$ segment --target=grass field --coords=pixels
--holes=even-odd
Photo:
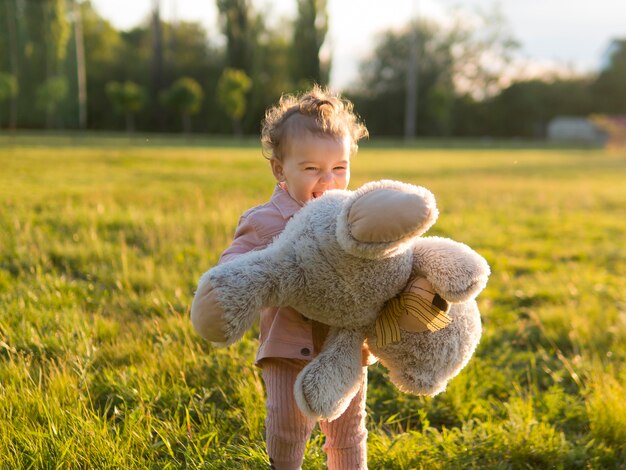
[[[0,141],[0,468],[207,468],[212,469],[267,468],[263,437],[264,427],[263,382],[253,364],[257,331],[229,349],[214,349],[194,334],[187,316],[198,276],[212,265],[229,242],[241,211],[267,200],[274,184],[266,164],[255,146],[126,143],[125,139],[68,142],[35,137],[6,139]],[[369,464],[371,469],[450,468],[626,468],[626,152],[611,154],[598,150],[376,148],[371,146],[354,158],[351,188],[373,179],[392,178],[423,185],[435,192],[442,215],[432,232],[469,244],[489,260],[493,273],[488,286],[479,298],[485,334],[474,358],[442,395],[430,399],[403,395],[390,385],[381,366],[370,367],[368,392]],[[324,468],[323,437],[316,431],[306,451],[304,469]]]

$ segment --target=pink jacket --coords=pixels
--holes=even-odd
[[[291,197],[278,183],[269,202],[246,211],[241,217],[231,245],[221,256],[219,263],[227,262],[244,253],[263,248],[270,244],[274,238],[282,232],[288,221],[302,206]],[[260,344],[256,358],[256,365],[264,358],[275,357],[298,359],[310,359],[314,356],[313,331],[312,322],[290,307],[277,307],[264,310],[261,314],[260,321]]]

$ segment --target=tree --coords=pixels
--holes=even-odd
[[[202,101],[204,97],[204,93],[199,83],[192,78],[187,77],[183,77],[174,82],[171,87],[163,92],[160,96],[163,103],[172,110],[182,115],[183,122],[183,126],[185,134],[189,134],[191,130],[191,116],[198,113],[201,107]]]
[[[491,11],[479,11],[473,14],[459,10],[453,14],[453,23],[448,29],[448,41],[451,45],[451,50],[453,61],[453,83],[456,91],[469,94],[476,99],[481,100],[496,95],[506,86],[506,72],[513,58],[513,54],[519,47],[519,43],[510,32],[510,27],[502,12],[500,5],[496,3]]]
[[[246,93],[250,90],[252,83],[250,78],[241,70],[227,68],[224,71],[218,83],[217,93],[219,102],[233,122],[233,131],[236,136],[242,136],[241,120],[246,112]]]
[[[227,61],[227,65],[232,68],[242,70],[249,75],[252,69],[252,51],[255,40],[253,36],[254,29],[250,17],[252,10],[249,0],[217,0],[217,5],[219,12],[221,29],[226,37]]]
[[[417,45],[417,54],[419,65],[417,87],[415,98],[418,102],[424,102],[434,86],[438,88],[437,103],[448,103],[449,99],[442,97],[442,93],[453,94],[453,59],[447,32],[435,22],[424,20],[413,21],[406,29],[401,31],[389,30],[382,34],[372,56],[360,65],[360,81],[357,85],[356,91],[349,94],[367,123],[372,134],[401,135],[404,129],[407,86],[407,76],[409,69],[409,51]],[[420,112],[420,124],[418,134],[435,135],[439,133],[438,129],[444,129],[448,127],[449,112],[439,109],[434,113],[429,108],[422,108]]]
[[[453,132],[455,119],[453,111],[457,97],[468,94],[476,98],[483,98],[497,92],[494,81],[516,43],[508,35],[503,20],[486,16],[476,16],[477,20],[473,23],[459,20],[446,26],[431,20],[421,19],[412,20],[403,30],[390,30],[381,34],[372,55],[360,64],[360,81],[346,94],[352,99],[367,123],[372,134],[401,135],[404,130],[409,137],[413,135],[414,124],[408,121],[419,122],[416,135],[430,135],[447,136]],[[418,102],[421,108],[411,113],[411,107],[417,107]]]
[[[76,64],[77,95],[78,113],[78,125],[79,129],[85,129],[87,126],[87,93],[86,74],[83,31],[82,22],[82,14],[80,6],[76,0],[71,0],[74,26],[74,44]]]
[[[161,0],[152,0],[153,7],[151,24],[152,34],[152,44],[151,85],[151,92],[153,100],[157,107],[153,116],[157,121],[159,130],[163,130],[165,124],[165,120],[162,111],[158,106],[158,97],[163,87],[164,61],[163,36],[161,19],[160,14],[160,8]]]
[[[615,114],[626,114],[626,88],[624,85],[626,82],[626,39],[614,40],[608,51],[608,59],[607,64],[600,73],[592,86],[593,92],[599,105],[599,111]]]
[[[6,0],[0,3],[0,29],[5,29],[6,35],[0,33],[0,70],[6,66],[15,81],[15,88],[11,85],[7,86],[8,81],[5,82],[6,89],[14,89],[14,92],[9,95],[10,105],[8,120],[9,122],[8,127],[14,130],[17,126],[17,118],[18,98],[17,81],[20,76],[20,72],[18,64],[19,51],[17,23],[18,17],[16,0]],[[7,62],[3,63],[5,59]]]
[[[56,111],[60,103],[51,104],[55,94],[62,90],[63,84],[57,79],[65,74],[65,64],[67,47],[70,31],[67,15],[65,0],[21,0],[16,4],[17,10],[18,34],[21,38],[21,47],[19,60],[20,66],[20,99],[22,103],[19,117],[23,125],[30,127],[40,126],[44,123],[47,128],[51,125],[52,115],[47,111],[43,113],[32,113],[35,108],[43,109],[53,105]],[[54,121],[60,122],[62,117],[59,113]]]
[[[589,79],[581,79],[529,80],[515,82],[495,96],[484,101],[484,107],[488,110],[484,119],[485,123],[484,131],[496,136],[509,137],[544,138],[549,121],[558,115],[579,116],[586,116],[592,112],[595,105],[590,92]]]
[[[321,65],[319,54],[328,30],[328,15],[326,7],[326,0],[298,0],[298,14],[294,22],[292,62],[292,80],[299,87],[306,83],[314,82],[320,84],[328,83],[329,73],[328,66],[324,71]]]
[[[17,95],[19,90],[17,80],[13,75],[5,73],[0,73],[0,104],[8,100],[12,99]],[[12,129],[11,122],[10,118],[8,127]],[[0,124],[2,117],[0,114]]]
[[[47,53],[47,77],[49,78],[62,72],[62,68],[66,56],[67,46],[70,34],[70,26],[67,17],[65,0],[45,0],[47,1],[41,2],[44,14],[44,23],[46,43],[49,50]]]
[[[46,117],[46,128],[51,128],[55,122],[54,116],[60,103],[67,97],[68,91],[68,85],[65,77],[58,76],[49,78],[38,87],[36,92],[37,100],[37,107],[45,113]]]
[[[134,133],[134,115],[142,109],[145,104],[146,98],[146,94],[144,89],[135,83],[130,81],[122,82],[109,82],[106,87],[106,92],[113,104],[116,111],[121,114],[125,114],[126,124],[126,129],[129,134]]]
[[[80,110],[80,100],[85,98],[86,110],[84,117],[89,128],[117,128],[119,117],[108,107],[109,101],[106,91],[106,84],[111,81],[121,81],[129,78],[127,71],[134,66],[142,67],[147,81],[149,76],[145,71],[149,69],[149,52],[145,52],[146,58],[142,60],[126,57],[123,53],[123,44],[120,32],[115,29],[111,23],[101,17],[90,2],[84,1],[79,4],[81,29],[85,54],[84,59],[84,68],[85,72],[83,96],[80,98],[80,90],[81,82],[76,79],[73,90],[77,90],[75,100],[72,104],[71,113],[75,116],[77,106]],[[78,61],[74,66],[80,68]],[[74,41],[76,46],[81,42]],[[76,69],[72,68],[73,76]]]

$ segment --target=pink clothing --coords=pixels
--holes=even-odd
[[[293,391],[297,375],[308,361],[274,358],[263,360],[263,378],[266,388],[267,397],[266,404],[266,441],[267,451],[273,470],[300,470],[306,445],[316,421],[303,415],[297,406]],[[327,469],[332,470],[352,470],[367,469],[367,430],[365,424],[366,413],[365,407],[367,375],[364,367],[360,389],[344,413],[334,421],[320,421],[320,427],[326,438],[323,448],[327,455]]]
[[[266,247],[282,232],[288,221],[302,206],[291,197],[278,183],[269,202],[246,211],[241,217],[231,245],[221,256],[219,263],[227,262],[244,253]],[[256,365],[264,358],[275,357],[298,359],[311,359],[314,354],[313,333],[312,322],[290,307],[277,307],[264,310],[261,314],[260,323],[260,344],[256,358]]]
[[[302,369],[319,351],[329,327],[317,322],[311,321],[290,307],[268,308],[261,313],[260,326],[260,345],[257,352],[256,365],[262,367],[267,396],[266,403],[266,445],[272,468],[279,470],[300,469],[306,445],[316,421],[303,415],[297,406],[294,395],[294,386],[297,375]],[[365,404],[367,373],[364,367],[361,387],[345,412],[333,422],[321,421],[320,426],[326,437],[324,448],[329,470],[367,469],[367,430],[365,426]],[[266,247],[282,232],[288,220],[302,207],[278,184],[269,202],[246,211],[240,219],[232,244],[222,255],[219,262],[227,262],[244,253]],[[369,364],[369,350],[363,348],[363,365]]]

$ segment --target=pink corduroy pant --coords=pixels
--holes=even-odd
[[[262,373],[266,388],[266,446],[272,468],[278,470],[296,470],[301,468],[306,445],[316,422],[302,414],[296,403],[293,390],[296,376],[308,362],[303,360],[276,358],[267,358],[261,361]],[[323,448],[327,455],[327,466],[329,470],[356,470],[367,469],[367,430],[365,426],[365,405],[367,381],[367,373],[364,367],[361,387],[345,412],[338,418],[332,421],[320,421],[320,427],[326,438]]]

